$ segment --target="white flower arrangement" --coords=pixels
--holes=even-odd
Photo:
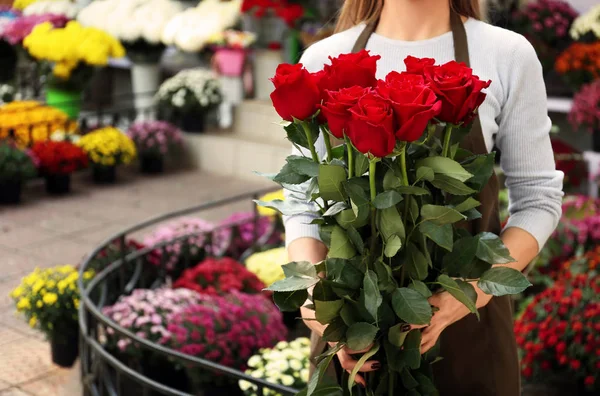
[[[70,19],[74,19],[77,15],[79,11],[79,7],[75,4],[68,0],[41,0],[43,1],[38,1],[26,7],[23,11],[23,15],[27,16],[32,15],[39,15],[48,14],[63,15]]]
[[[281,341],[273,349],[261,349],[258,354],[253,356],[248,360],[246,374],[256,378],[263,379],[274,384],[282,385],[297,389],[302,389],[307,385],[309,378],[309,372],[310,340],[307,338],[299,338],[290,342]],[[249,382],[241,380],[239,383],[240,388],[246,396],[258,396],[258,387]],[[271,390],[265,389],[263,395],[270,395],[279,396],[280,394]]]
[[[203,49],[212,36],[233,26],[237,21],[240,15],[241,0],[222,1],[218,0],[203,0],[197,7],[188,9],[175,16],[167,25],[164,30],[162,38],[164,44],[168,46],[172,45],[186,52],[197,52]]]
[[[156,98],[160,104],[173,108],[179,112],[188,112],[211,108],[221,103],[222,97],[220,82],[211,70],[199,68],[184,70],[164,82],[157,93]]]
[[[3,104],[12,102],[14,100],[18,99],[17,96],[15,88],[12,85],[8,84],[0,84],[0,105],[4,105]]]
[[[586,13],[578,17],[573,23],[570,32],[571,37],[576,40],[578,40],[584,36],[591,33],[595,38],[596,40],[600,39],[600,4],[599,4],[592,8]]]
[[[161,45],[161,38],[165,27],[172,18],[182,11],[183,7],[179,2],[170,0],[95,0],[78,14],[78,21],[85,26],[90,26],[102,29],[126,43],[133,43],[141,40],[151,45]]]

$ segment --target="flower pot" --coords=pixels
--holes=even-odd
[[[274,75],[279,64],[284,63],[283,50],[260,49],[255,51],[254,65],[253,70],[254,68],[255,93],[256,99],[263,100],[270,100],[270,95],[273,90],[273,86],[270,80],[270,78]]]
[[[78,327],[75,323],[72,328],[59,330],[55,331],[50,338],[52,362],[61,367],[68,368],[72,367],[76,360],[79,353],[79,331]]]
[[[112,184],[116,182],[116,166],[94,166],[92,169],[92,174],[94,182],[98,184]]]
[[[159,174],[164,172],[164,159],[162,156],[148,155],[142,155],[140,158],[140,171],[145,174]]]
[[[5,180],[7,181],[0,181],[0,204],[17,204],[21,202],[22,182],[20,181]]]
[[[76,120],[80,114],[82,103],[82,90],[66,90],[49,86],[46,89],[46,101],[48,105],[56,108],[66,113],[71,120]]]
[[[48,194],[55,195],[61,195],[69,193],[71,189],[71,174],[58,174],[56,175],[48,175],[45,177],[46,183],[46,190]]]
[[[144,119],[152,117],[152,109],[154,105],[154,95],[159,88],[160,76],[160,67],[159,63],[134,63],[131,68],[132,87],[134,95],[134,105],[138,115],[137,119]]]
[[[182,114],[180,120],[179,118],[179,123],[181,130],[190,133],[201,133],[205,131],[205,114],[201,112],[196,112],[194,113]]]

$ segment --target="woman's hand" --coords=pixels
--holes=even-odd
[[[448,292],[442,292],[436,294],[429,298],[430,304],[438,309],[433,316],[430,325],[426,326],[412,326],[413,329],[422,328],[421,353],[425,353],[435,346],[442,332],[449,326],[467,316],[470,312],[466,306],[460,302]],[[488,304],[492,296],[486,294],[482,292],[474,281],[472,284],[477,292],[477,300],[476,304],[477,308],[481,308]]]
[[[351,374],[358,362],[352,355],[363,354],[369,351],[374,345],[370,345],[369,347],[363,350],[359,351],[354,351],[346,347],[340,350],[337,354],[341,367],[345,370],[350,374]],[[367,361],[358,371],[364,373],[375,371],[381,368],[380,362],[376,361]],[[366,388],[366,382],[363,376],[359,374],[355,375],[355,382]],[[328,343],[332,348],[336,347],[337,343]]]

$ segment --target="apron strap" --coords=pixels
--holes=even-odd
[[[357,39],[352,49],[352,53],[356,53],[362,50],[366,49],[367,44],[370,37],[375,30],[378,22],[378,19],[367,24]]]
[[[465,28],[461,18],[459,14],[451,10],[450,18],[451,28],[453,35],[455,57],[455,61],[464,63],[470,68],[470,59],[469,54],[467,37]]]

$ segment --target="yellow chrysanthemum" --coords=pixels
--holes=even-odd
[[[23,287],[22,286],[18,286],[11,292],[10,297],[14,299],[14,298],[18,298],[22,296],[25,291]]]
[[[29,299],[27,298],[20,298],[17,304],[17,310],[20,311],[31,308],[31,304]]]
[[[53,305],[58,299],[58,295],[54,293],[47,293],[43,298],[43,302],[48,305]]]
[[[263,252],[252,254],[246,261],[246,265],[247,269],[257,275],[260,280],[268,286],[277,281],[284,279],[284,274],[281,266],[287,263],[288,261],[286,249],[282,247]]]
[[[29,321],[29,325],[31,328],[35,328],[35,327],[37,323],[37,318],[34,316],[32,316]]]
[[[136,158],[136,148],[134,143],[126,134],[115,128],[111,127],[107,127],[92,132],[82,137],[77,143],[89,156],[90,160],[94,163],[106,166],[111,166],[121,164],[129,164]]]
[[[90,270],[83,273],[83,278],[84,280],[88,280],[94,277],[94,271],[93,271]]]
[[[36,304],[37,309],[38,308],[42,308],[44,305],[44,304],[42,300],[38,300]]]
[[[266,194],[260,198],[261,201],[265,201],[266,202],[274,200],[284,200],[284,197],[283,190],[280,190],[275,192]],[[272,209],[260,206],[258,206],[258,211],[261,216],[275,216],[279,214],[280,213]]]

